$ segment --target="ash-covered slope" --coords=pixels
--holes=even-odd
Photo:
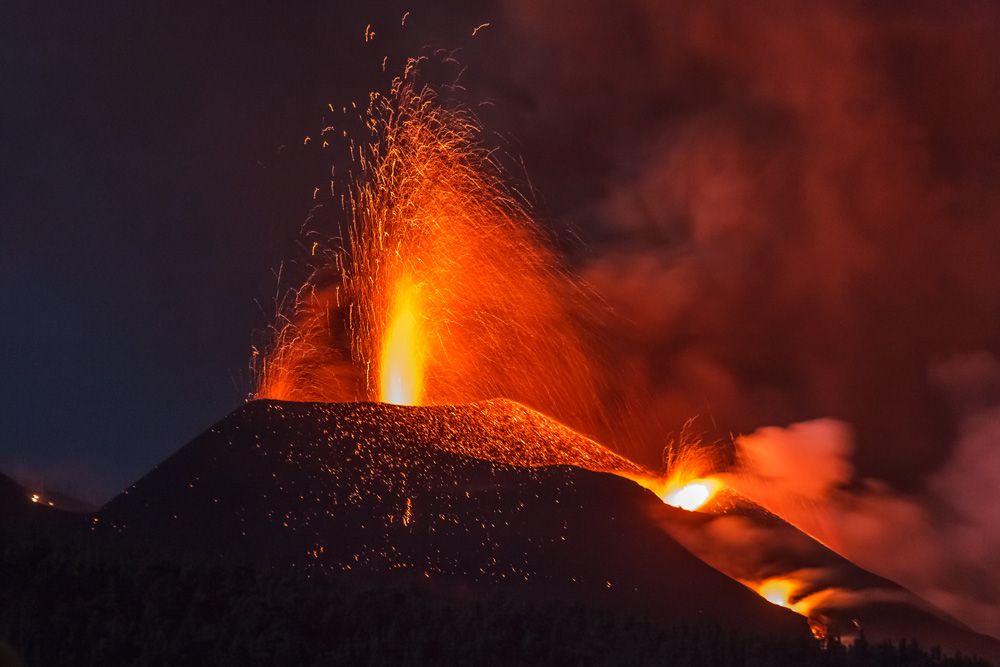
[[[580,459],[598,470],[632,465],[557,423],[514,403],[496,401],[466,406],[404,407],[381,404],[321,404],[256,401],[242,407],[173,456],[97,513],[98,526],[212,554],[243,555],[297,567],[407,577],[470,594],[489,588],[534,598],[559,597],[648,611],[670,621],[714,619],[729,628],[799,637],[809,632],[802,617],[770,604],[690,554],[656,525],[649,510],[660,501],[634,483],[616,476],[558,464]],[[501,460],[530,462],[541,467],[515,466],[471,456],[489,450]]]
[[[797,607],[817,629],[836,634],[846,642],[863,631],[868,641],[915,639],[925,648],[936,646],[948,652],[979,656],[1000,665],[1000,641],[976,632],[896,583],[862,569],[778,517],[744,499],[744,506],[716,513],[664,511],[654,507],[652,517],[671,535],[700,558],[733,578],[750,583],[768,581],[794,582],[783,602]]]

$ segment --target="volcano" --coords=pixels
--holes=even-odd
[[[771,604],[696,558],[648,518],[654,507],[670,511],[654,495],[625,478],[564,464],[568,453],[595,466],[616,464],[620,458],[567,428],[514,402],[492,401],[463,406],[409,407],[371,403],[331,404],[260,401],[249,402],[175,454],[94,515],[104,529],[223,556],[248,556],[299,569],[361,573],[412,579],[463,593],[498,590],[529,599],[566,599],[645,612],[671,622],[709,620],[752,633],[803,636],[809,633],[804,618]],[[469,455],[471,451],[512,457],[529,456],[533,464],[517,466]]]
[[[855,590],[857,603],[838,605],[830,626],[853,631],[859,618],[869,638],[913,638],[948,649],[1000,659],[1000,643],[963,627],[896,585],[859,569],[763,509],[718,515],[687,512],[666,505],[654,494],[621,475],[642,474],[643,469],[546,416],[509,400],[494,400],[458,406],[400,406],[381,403],[314,403],[261,400],[249,402],[177,452],[93,516],[100,529],[214,556],[257,559],[305,571],[345,573],[413,581],[464,596],[496,591],[530,600],[561,599],[644,612],[668,622],[712,620],[732,629],[758,634],[807,637],[810,629],[803,617],[767,600],[708,564],[719,565],[696,546],[721,521],[752,522],[777,545],[797,544],[784,569],[813,568],[837,573],[833,584]]]

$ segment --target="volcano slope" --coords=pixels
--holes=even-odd
[[[663,531],[650,516],[654,506],[666,509],[653,494],[615,475],[562,464],[572,459],[599,470],[631,464],[557,423],[514,402],[492,401],[462,406],[408,407],[371,403],[329,404],[254,401],[245,405],[179,451],[94,515],[99,527],[159,543],[166,548],[185,548],[227,557],[259,559],[297,569],[363,573],[367,576],[408,579],[465,596],[497,591],[533,600],[564,599],[648,613],[669,622],[713,620],[735,631],[795,637],[809,634],[804,618],[772,604],[699,560]]]
[[[757,588],[766,581],[779,584],[768,593],[777,603],[792,607],[805,614],[817,634],[835,634],[846,642],[857,638],[863,629],[867,641],[917,639],[923,646],[982,657],[1000,665],[1000,641],[976,632],[896,583],[862,569],[775,515],[746,499],[733,494],[729,499],[719,498],[708,503],[707,512],[666,512],[654,508],[651,516],[667,532],[704,561],[733,578]]]

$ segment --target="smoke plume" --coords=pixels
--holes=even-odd
[[[517,47],[510,85],[525,102],[509,111],[529,158],[537,155],[536,185],[553,207],[560,206],[599,251],[582,267],[623,318],[622,365],[653,389],[656,413],[678,425],[694,414],[714,416],[722,434],[823,416],[847,420],[858,432],[857,464],[867,473],[909,486],[947,459],[941,445],[951,428],[943,397],[925,379],[931,360],[968,349],[996,350],[1000,341],[1000,273],[997,176],[1000,172],[1000,76],[998,72],[1000,9],[993,3],[888,3],[686,2],[577,5],[510,1],[507,12]]]
[[[980,629],[998,635],[1000,575],[985,566],[1000,561],[1000,499],[996,498],[1000,429],[995,357],[1000,353],[1000,72],[1000,4],[989,0],[962,2],[690,0],[574,3],[561,0],[506,0],[506,31],[513,48],[502,60],[503,98],[519,101],[500,110],[522,144],[532,179],[554,216],[570,220],[592,248],[579,267],[619,315],[617,370],[626,383],[648,393],[647,418],[675,429],[696,414],[722,437],[738,432],[745,480],[795,521],[856,562],[897,580]],[[643,448],[647,463],[658,458],[664,433],[655,427]]]
[[[737,439],[739,466],[727,482],[862,567],[898,582],[982,632],[1000,636],[1000,574],[993,565],[1000,560],[1000,450],[1000,402],[996,401],[1000,382],[1000,364],[989,355],[981,353],[962,356],[936,365],[931,374],[966,411],[959,418],[959,436],[950,461],[928,479],[924,489],[905,495],[874,479],[855,479],[850,461],[854,443],[848,425],[832,419],[790,425],[787,429],[768,427]]]

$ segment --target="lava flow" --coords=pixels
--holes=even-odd
[[[815,608],[835,592],[830,588],[807,594],[803,592],[804,586],[799,579],[787,576],[771,578],[760,582],[751,582],[747,584],[756,590],[760,595],[773,604],[788,608],[800,614],[808,617]]]

